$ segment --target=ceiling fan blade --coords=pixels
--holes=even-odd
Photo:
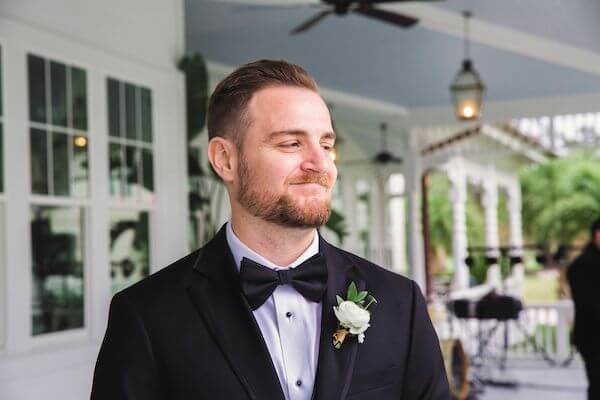
[[[323,19],[334,12],[331,8],[318,13],[301,24],[295,28],[290,32],[290,35],[294,35],[305,31],[309,29],[318,23]]]
[[[357,13],[377,19],[381,21],[387,22],[391,24],[405,28],[411,27],[417,23],[418,19],[403,14],[399,14],[375,8],[369,5],[363,4],[355,8],[351,11]]]

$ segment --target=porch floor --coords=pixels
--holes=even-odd
[[[497,382],[516,382],[515,387],[502,387],[494,385],[485,385],[482,393],[473,395],[470,399],[487,400],[534,400],[538,399],[549,400],[587,400],[587,381],[582,360],[577,356],[568,366],[550,366],[542,359],[509,359],[506,370],[502,371],[496,367],[485,370],[480,370],[483,376],[487,377]]]

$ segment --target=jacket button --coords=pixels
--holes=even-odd
[[[296,386],[300,387],[301,385],[302,387],[302,382],[299,378],[296,382]]]

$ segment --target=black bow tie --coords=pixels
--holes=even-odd
[[[291,269],[279,270],[274,270],[244,257],[241,262],[240,273],[242,289],[245,296],[250,306],[253,311],[260,307],[271,295],[278,285],[290,284],[302,295],[307,299],[314,302],[320,301],[326,289],[327,279],[328,275],[324,257],[320,254],[316,254],[296,267]]]

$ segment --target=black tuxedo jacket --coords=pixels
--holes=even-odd
[[[115,295],[111,303],[107,330],[97,359],[91,396],[93,400],[129,400],[228,399],[284,400],[284,395],[263,337],[241,290],[239,276],[222,227],[212,242],[129,288]],[[323,301],[318,364],[313,396],[313,400],[451,399],[438,340],[427,313],[424,299],[415,283],[329,244],[320,237],[319,249],[326,259],[328,274],[327,292]],[[344,297],[351,281],[375,297],[379,302],[371,306],[371,324],[361,345],[354,337],[347,337],[340,350],[333,348],[332,336],[338,324],[333,311],[336,293]]]

